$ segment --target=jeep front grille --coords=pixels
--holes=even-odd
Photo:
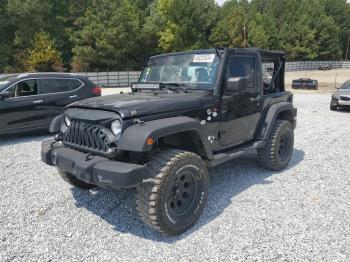
[[[81,121],[77,121],[73,120],[75,121],[71,121],[71,124],[68,130],[64,133],[62,137],[63,143],[69,146],[73,146],[84,149],[88,151],[96,152],[107,153],[110,148],[110,143],[107,132],[102,127]]]

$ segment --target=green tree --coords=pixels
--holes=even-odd
[[[76,61],[89,65],[90,69],[109,70],[107,69],[133,67],[137,62],[137,58],[134,51],[142,48],[138,45],[141,30],[139,13],[133,4],[126,0],[117,0],[113,1],[107,0],[92,0],[91,6],[87,10],[84,15],[75,21],[75,26],[77,29],[73,34],[71,39],[74,44],[73,52]]]
[[[328,16],[332,17],[335,23],[339,28],[340,41],[342,50],[342,54],[344,59],[349,59],[350,57],[349,43],[350,39],[350,4],[346,2],[348,1],[346,0],[320,0],[324,5],[326,13]]]
[[[229,47],[233,48],[244,47],[244,28],[248,29],[247,28],[249,21],[249,16],[247,7],[248,3],[245,1],[232,0],[225,3],[222,7],[219,14],[220,19],[217,24],[212,31],[210,39],[214,46],[225,47]]]
[[[14,54],[13,48],[13,44],[14,32],[13,34],[14,29],[9,22],[9,18],[7,10],[7,0],[0,0],[0,72],[11,70],[10,71],[14,70],[10,67],[12,66],[16,66],[13,64],[13,52]]]
[[[59,51],[55,48],[54,43],[50,38],[48,34],[43,32],[36,34],[32,47],[28,50],[28,54],[25,62],[27,71],[43,72],[62,71],[63,67],[61,59],[61,55]]]
[[[164,52],[184,50],[192,49],[207,48],[210,44],[208,40],[212,29],[216,22],[217,18],[217,12],[218,8],[214,0],[157,0],[155,6],[155,12],[151,13],[160,21],[156,24],[159,26],[158,41],[158,46],[160,51]]]
[[[326,14],[325,7],[322,1],[316,0],[308,0],[304,9],[308,15],[309,19],[309,26],[316,31],[314,40],[315,40],[317,47],[317,59],[323,60],[336,59],[341,59],[342,52],[340,30],[339,26],[335,23],[334,19]]]

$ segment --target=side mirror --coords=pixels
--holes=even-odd
[[[11,95],[11,93],[7,91],[6,92],[0,93],[0,101],[4,101],[3,100],[10,97]]]
[[[227,78],[226,88],[226,92],[231,93],[243,91],[247,88],[247,79],[243,77],[233,77],[228,79]]]
[[[336,85],[336,89],[340,89],[340,85]]]

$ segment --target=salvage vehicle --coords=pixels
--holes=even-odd
[[[327,71],[332,69],[332,65],[328,63],[328,64],[321,65],[317,68],[322,71]]]
[[[350,108],[350,80],[348,80],[339,87],[337,91],[332,94],[332,97],[330,105],[330,110],[332,110],[333,111],[338,109],[339,108]]]
[[[23,74],[16,74],[4,75],[0,77],[0,135],[26,132],[44,130],[48,131],[53,118],[61,114],[66,106],[71,103],[87,98],[95,97],[101,95],[101,89],[85,77],[73,74],[57,73],[25,73]]]
[[[215,166],[243,155],[252,150],[257,150],[259,162],[265,168],[275,171],[284,170],[290,161],[293,151],[297,111],[293,106],[293,95],[284,88],[285,54],[281,51],[266,51],[258,49],[229,49],[225,48],[173,53],[151,57],[144,68],[138,82],[132,85],[132,92],[128,94],[113,95],[81,101],[68,106],[63,114],[54,119],[50,128],[55,137],[43,142],[41,154],[42,159],[46,164],[57,167],[62,178],[76,187],[87,189],[97,186],[118,190],[123,189],[137,188],[136,201],[138,213],[144,222],[157,231],[173,235],[184,232],[193,225],[200,215],[207,201],[209,180],[207,168]],[[263,78],[262,63],[273,63],[272,78],[265,83]]]
[[[310,89],[317,90],[318,88],[318,80],[307,78],[299,78],[301,79],[296,79],[292,81],[292,88],[295,89]]]

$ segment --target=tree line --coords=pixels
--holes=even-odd
[[[288,53],[288,60],[347,60],[350,56],[349,48],[350,36],[350,5],[343,0],[229,0],[222,6],[218,6],[214,0],[0,0],[0,72],[37,71],[94,71],[140,69],[149,55],[167,52],[215,47],[255,47],[284,50]]]

